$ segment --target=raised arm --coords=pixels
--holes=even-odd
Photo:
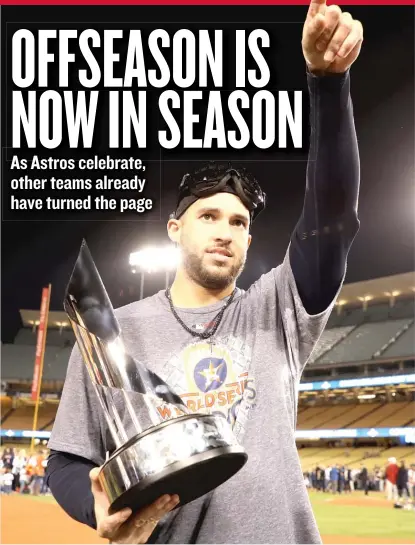
[[[327,7],[324,1],[311,1],[303,33],[303,51],[306,62],[310,104],[311,139],[306,182],[306,190],[302,214],[292,235],[289,256],[298,291],[305,309],[310,314],[318,314],[328,307],[339,288],[345,273],[347,256],[359,226],[357,210],[360,175],[359,155],[350,92],[350,67],[359,54],[363,38],[362,24],[347,13],[342,13],[338,6]]]

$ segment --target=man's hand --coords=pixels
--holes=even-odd
[[[111,515],[108,514],[109,506],[109,502],[105,493],[98,479],[100,468],[95,468],[90,472],[91,488],[95,502],[95,512],[97,524],[97,532],[100,537],[110,540],[111,543],[124,544],[145,544],[160,520],[179,503],[179,499],[177,495],[171,496],[163,496],[154,503],[132,515],[131,509],[124,509]]]
[[[311,0],[303,31],[302,44],[304,56],[310,71],[315,73],[322,72],[345,73],[355,61],[359,55],[363,39],[363,28],[360,21],[354,20],[349,13],[343,13],[337,5],[326,6],[326,0]]]

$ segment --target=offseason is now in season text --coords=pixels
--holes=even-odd
[[[168,150],[181,146],[185,149],[243,149],[250,145],[262,149],[295,147],[303,148],[303,91],[269,90],[270,69],[263,52],[271,47],[269,34],[265,29],[237,30],[226,36],[234,41],[235,59],[224,62],[224,30],[213,31],[181,29],[171,34],[163,29],[152,30],[144,41],[141,30],[108,30],[45,29],[34,32],[28,29],[19,29],[12,36],[12,147],[18,149],[23,147],[57,149],[66,138],[70,148],[92,148],[95,138],[107,139],[108,148],[145,148],[154,144]],[[104,104],[108,111],[108,126],[102,127],[97,136],[96,123]],[[157,121],[162,127],[157,132],[157,142],[149,142],[148,125]],[[149,106],[147,91],[158,92],[156,111]],[[232,75],[232,89],[223,89],[225,73]],[[247,57],[256,67],[247,69]],[[120,43],[124,44],[121,53],[116,51]],[[165,59],[168,50],[170,62]]]

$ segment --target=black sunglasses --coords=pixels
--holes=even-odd
[[[199,198],[210,196],[218,192],[228,185],[232,184],[238,196],[250,212],[252,216],[252,222],[265,207],[266,203],[266,194],[261,188],[257,180],[245,169],[238,170],[229,166],[212,166],[210,165],[199,170],[192,174],[184,174],[179,188],[178,205],[184,197],[191,195],[195,196]]]

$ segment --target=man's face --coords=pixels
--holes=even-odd
[[[233,283],[241,273],[246,261],[247,251],[251,241],[251,236],[249,232],[249,213],[238,197],[228,193],[219,193],[209,197],[201,199],[192,204],[179,221],[175,220],[177,228],[175,239],[180,244],[182,255],[182,266],[190,278],[197,283],[208,289],[225,289]]]

